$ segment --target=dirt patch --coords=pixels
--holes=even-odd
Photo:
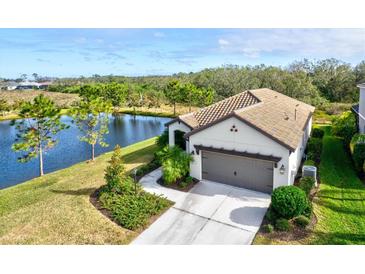
[[[164,187],[173,189],[185,192],[189,192],[199,181],[198,179],[194,178],[193,177],[192,183],[189,184],[185,186],[182,184],[185,178],[178,180],[172,184],[169,184],[169,185],[165,183],[162,177],[160,177],[157,181],[157,183]]]

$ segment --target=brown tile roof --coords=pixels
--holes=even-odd
[[[191,113],[179,116],[178,119],[192,128],[191,132],[186,135],[189,136],[222,120],[234,116],[253,127],[259,131],[290,149],[295,150],[302,138],[305,127],[314,110],[314,107],[270,89],[257,89],[243,92],[214,104],[210,106]]]

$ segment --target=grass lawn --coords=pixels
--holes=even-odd
[[[318,219],[318,222],[310,237],[296,242],[288,242],[274,241],[267,238],[262,235],[258,235],[253,243],[258,244],[365,244],[365,188],[363,183],[357,176],[353,168],[352,163],[342,144],[341,139],[330,135],[330,126],[326,126],[326,134],[323,140],[323,148],[319,170],[321,182],[320,190],[314,201],[314,211]]]
[[[138,233],[120,227],[100,213],[89,201],[89,196],[104,183],[104,170],[112,153],[107,153],[96,158],[95,162],[91,163],[83,162],[62,170],[57,171],[21,184],[0,191],[0,244],[125,244],[130,242]],[[128,170],[148,162],[153,158],[153,154],[157,149],[154,138],[123,148],[124,158]]]

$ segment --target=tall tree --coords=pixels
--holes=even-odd
[[[108,115],[112,112],[112,104],[102,98],[98,97],[93,99],[84,99],[77,103],[77,105],[71,110],[71,114],[75,122],[82,134],[79,138],[80,140],[90,144],[91,152],[91,160],[94,161],[95,157],[95,145],[99,144],[101,146],[109,146],[104,140],[104,136],[109,132],[108,127],[108,123],[109,119]]]
[[[164,94],[166,98],[173,107],[173,111],[175,117],[176,114],[176,104],[180,102],[185,99],[182,93],[181,83],[177,80],[171,80],[166,86],[164,90]]]
[[[54,147],[57,143],[55,136],[58,132],[69,127],[60,121],[60,109],[56,107],[53,101],[41,94],[34,99],[34,102],[26,102],[22,104],[19,114],[22,119],[15,122],[16,127],[18,131],[16,142],[12,147],[14,151],[23,151],[24,153],[18,160],[21,162],[27,162],[34,158],[39,157],[39,172],[40,176],[44,176],[43,161],[43,153],[48,150]]]

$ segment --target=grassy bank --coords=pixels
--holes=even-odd
[[[0,244],[122,244],[129,243],[137,234],[129,230],[122,228],[104,216],[90,203],[89,198],[92,193],[104,183],[104,169],[112,153],[107,153],[96,158],[95,162],[91,163],[83,162],[62,170],[57,171],[21,184],[0,191]],[[149,162],[153,157],[153,153],[157,150],[154,138],[123,148],[123,153],[125,157],[126,168],[130,170],[137,166]]]
[[[141,107],[135,108],[136,109],[126,107],[118,109],[118,112],[128,114],[142,115],[149,116],[168,117],[172,118],[178,116],[178,115],[187,113],[191,111],[188,106],[186,106],[178,104],[176,107],[176,113],[174,116],[173,107],[174,106],[166,105],[161,105],[160,107],[156,108]],[[191,110],[192,111],[194,111],[198,109],[197,107],[192,107]]]
[[[326,134],[323,140],[323,147],[319,171],[321,182],[319,192],[314,200],[314,212],[318,218],[318,222],[310,236],[308,238],[294,242],[288,242],[274,241],[263,235],[258,235],[253,243],[258,244],[365,244],[365,189],[364,185],[355,172],[351,161],[343,146],[341,139],[330,135],[330,127],[326,126]]]

